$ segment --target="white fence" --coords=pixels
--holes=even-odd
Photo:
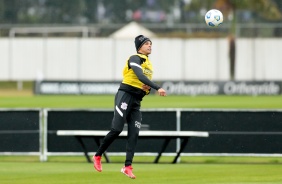
[[[0,80],[34,80],[38,79],[53,80],[79,80],[102,81],[110,81],[121,80],[122,76],[122,69],[126,60],[130,55],[136,53],[135,49],[133,39],[90,38],[2,38],[0,41],[1,58],[0,67]],[[228,39],[175,39],[153,38],[153,51],[150,57],[153,63],[155,71],[154,78],[156,80],[229,80],[229,66],[228,43]],[[282,80],[282,61],[279,53],[282,47],[282,39],[242,39],[237,39],[236,46],[236,65],[235,80]]]

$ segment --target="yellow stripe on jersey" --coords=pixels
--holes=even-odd
[[[133,68],[130,68],[128,63],[129,61],[129,59],[128,59],[125,66],[123,70],[123,79],[122,83],[130,85],[137,88],[142,89],[143,84],[144,85],[138,78],[132,69]],[[153,70],[152,64],[151,63],[148,57],[148,56],[141,54],[135,54],[138,55],[141,59],[145,60],[144,61],[140,66],[134,63],[132,64],[139,67],[141,67],[142,70],[145,76],[146,76],[151,80],[152,80]],[[149,91],[147,91],[145,92],[149,93]]]

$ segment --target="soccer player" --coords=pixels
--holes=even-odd
[[[140,128],[141,128],[141,124],[142,116],[140,110],[141,102],[144,96],[149,94],[151,89],[152,88],[156,90],[160,96],[166,96],[166,91],[159,86],[155,83],[151,81],[153,73],[153,67],[147,55],[151,54],[152,41],[148,38],[142,35],[140,35],[135,38],[135,45],[137,54],[131,56],[126,62],[125,66],[123,70],[123,80],[115,96],[115,100],[114,115],[112,122],[111,130],[109,132],[104,138],[96,153],[93,157],[94,168],[99,172],[102,172],[101,157],[102,155],[116,138],[117,138],[122,131],[125,123],[129,124],[128,125],[128,132],[126,148],[126,156],[125,165],[120,171],[130,178],[134,179],[136,178],[132,171],[132,163],[134,155]]]

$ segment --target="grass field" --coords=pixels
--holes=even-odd
[[[0,82],[0,108],[105,108],[112,109],[113,105],[114,95],[90,95],[86,96],[68,95],[34,95],[33,92],[34,83],[31,81],[23,81],[21,90],[17,90],[17,82],[8,81],[8,82],[2,81],[4,82]],[[142,103],[142,108],[212,108],[223,108],[256,109],[282,109],[282,96],[173,96],[169,95],[166,97],[161,97],[154,95],[146,96]]]
[[[54,184],[80,184],[97,183],[114,184],[118,183],[153,184],[186,184],[188,183],[195,184],[252,184],[257,183],[272,184],[282,183],[281,172],[282,174],[282,169],[281,165],[269,165],[247,164],[242,165],[236,164],[134,164],[134,172],[137,178],[133,181],[120,173],[121,164],[103,164],[103,172],[99,173],[94,170],[92,164],[84,163],[41,163],[35,162],[29,163],[5,162],[1,163],[0,172],[1,173],[0,178],[1,184]]]
[[[228,108],[251,109],[282,109],[282,96],[214,96],[198,96],[194,97],[188,96],[169,96],[163,97],[152,95],[145,97],[142,103],[142,108],[208,108],[212,109],[217,108]],[[46,95],[42,96],[24,95],[0,95],[0,107],[5,108],[107,108],[112,109],[113,107],[114,95],[100,95],[80,96],[68,95],[70,96]]]
[[[83,156],[76,158],[68,157],[60,158],[50,157],[49,161],[41,164],[37,158],[32,157],[8,156],[0,156],[0,183],[3,184],[48,184],[52,183],[59,184],[71,183],[75,184],[80,183],[103,183],[108,184],[115,183],[133,183],[173,184],[233,184],[275,184],[282,183],[282,158],[260,157],[181,157],[181,164],[171,164],[163,163],[159,164],[143,163],[141,162],[149,158],[140,158],[136,157],[136,162],[133,166],[135,175],[137,176],[137,180],[132,180],[124,176],[119,172],[123,164],[120,160],[110,164],[104,164],[102,173],[95,172],[92,165],[85,162],[85,158]],[[194,97],[188,96],[172,96],[162,97],[151,95],[142,100],[142,108],[203,108],[214,109],[218,108],[231,109],[282,109],[282,96],[198,96]],[[114,95],[66,96],[34,96],[30,90],[17,91],[8,89],[0,89],[0,108],[86,108],[113,109]],[[172,159],[163,157],[162,159]]]

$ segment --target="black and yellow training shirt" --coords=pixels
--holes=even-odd
[[[150,93],[150,90],[146,91],[142,91],[142,87],[144,84],[149,86],[152,88],[157,90],[161,88],[159,86],[150,80],[152,80],[153,71],[153,67],[147,55],[139,54],[134,55],[131,56],[127,61],[125,66],[123,70],[123,80],[120,86],[119,90],[125,91],[132,94],[141,100],[146,95]]]

